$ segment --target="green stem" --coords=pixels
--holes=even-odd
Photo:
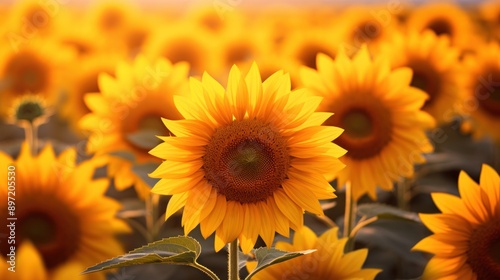
[[[343,237],[349,237],[351,233],[354,226],[355,220],[356,206],[356,202],[353,198],[351,186],[351,182],[349,181],[348,181],[345,186],[345,197],[346,201],[345,206],[344,227]]]
[[[145,215],[147,232],[148,232],[147,236],[146,237],[147,241],[150,242],[154,241],[157,235],[157,233],[155,229],[155,219],[157,212],[159,197],[158,195],[151,193],[150,193],[145,202],[146,211]]]
[[[27,123],[23,125],[23,127],[25,131],[25,139],[30,148],[31,152],[31,153],[34,157],[37,154],[38,150],[38,138],[37,140],[38,135],[37,126],[31,123]]]
[[[206,267],[200,264],[195,262],[192,266],[200,270],[210,277],[211,279],[216,280],[220,280],[216,274],[212,271]]]
[[[228,280],[239,280],[238,258],[238,241],[236,238],[235,240],[228,244],[229,249],[228,258]]]
[[[409,180],[405,178],[402,178],[402,180],[398,181],[396,185],[396,191],[398,208],[402,210],[408,210],[408,203],[409,199],[408,194],[409,194],[408,190],[409,186]]]

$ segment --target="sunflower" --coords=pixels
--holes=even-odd
[[[479,185],[475,182],[463,171],[459,174],[458,187],[461,198],[449,194],[439,193],[433,193],[432,197],[436,205],[442,213],[438,214],[419,214],[422,221],[434,234],[424,239],[415,245],[412,249],[428,252],[434,255],[427,265],[424,271],[423,279],[500,279],[500,179],[496,171],[489,166],[484,164],[482,168]]]
[[[65,104],[61,110],[61,114],[64,118],[69,120],[70,124],[76,128],[79,121],[83,116],[91,112],[83,100],[86,93],[98,93],[99,91],[98,78],[101,73],[112,75],[116,66],[121,58],[112,54],[98,53],[93,54],[87,54],[84,59],[78,60],[79,67],[79,71],[75,72],[66,86],[68,90]]]
[[[356,6],[348,9],[343,12],[329,35],[333,33],[338,33],[339,40],[349,56],[350,56],[357,52],[363,45],[367,45],[372,52],[374,52],[378,49],[378,45],[389,38],[400,28],[400,24],[396,17],[392,14],[390,14],[386,17],[381,15],[381,11],[389,13],[386,7],[380,6],[382,7],[373,6],[369,8],[360,6]]]
[[[457,49],[450,46],[449,38],[445,35],[437,37],[433,32],[427,30],[422,33],[414,32],[410,32],[404,35],[399,33],[381,47],[381,52],[391,59],[391,68],[410,67],[414,73],[410,84],[424,91],[428,94],[428,98],[425,103],[423,109],[434,117],[438,123],[450,122],[454,114],[456,106],[460,100],[460,91],[458,78],[459,67],[459,63],[458,59],[459,53]]]
[[[56,101],[61,89],[60,80],[66,78],[62,71],[64,63],[71,60],[73,56],[73,52],[65,48],[55,44],[36,41],[30,44],[24,44],[18,49],[12,48],[8,45],[3,46],[0,50],[0,78],[2,81],[0,88],[0,102],[3,106],[0,110],[5,110],[8,106],[12,105],[13,100],[25,94],[38,94],[47,100],[47,102],[52,103]]]
[[[1,182],[15,182],[15,190],[6,186],[0,189],[0,199],[7,202],[9,197],[15,197],[15,213],[11,214],[6,206],[0,209],[0,217],[4,222],[13,217],[16,228],[16,245],[18,249],[19,272],[12,273],[3,268],[0,275],[6,271],[8,275],[2,275],[2,279],[19,279],[23,280],[34,279],[70,279],[56,276],[71,272],[72,278],[79,276],[83,268],[122,253],[123,249],[115,238],[115,234],[129,232],[126,224],[114,217],[121,206],[115,201],[104,196],[109,182],[107,179],[92,179],[95,167],[102,165],[102,162],[91,160],[75,165],[76,149],[69,149],[56,157],[51,146],[46,146],[37,157],[30,154],[28,145],[23,144],[18,160],[14,160],[4,153],[0,153],[0,164],[3,170],[10,170],[0,174]],[[10,245],[3,241],[0,245],[1,256],[0,261],[2,267],[7,263],[3,257],[10,253]],[[105,279],[104,274],[98,274],[92,279]],[[29,263],[29,270],[20,266]],[[8,177],[16,177],[14,181]]]
[[[293,244],[278,241],[275,248],[291,252],[313,249],[318,250],[313,253],[280,263],[267,268],[255,274],[252,279],[278,280],[279,279],[334,279],[338,280],[351,279],[362,279],[366,280],[373,279],[382,270],[378,269],[362,269],[362,266],[368,254],[368,248],[357,250],[344,254],[344,248],[349,238],[338,239],[338,228],[333,228],[325,232],[319,237],[310,229],[305,226],[295,232],[293,239]],[[248,270],[251,271],[256,267],[256,261],[246,263]]]
[[[215,71],[220,68],[219,62],[219,57],[206,54],[212,54],[216,52],[213,37],[203,29],[196,25],[185,21],[178,21],[170,27],[165,27],[157,28],[144,44],[143,51],[145,55],[153,59],[161,57],[166,58],[173,63],[184,61],[189,63],[191,71],[190,75],[200,75],[205,71]]]
[[[480,18],[485,22],[487,31],[492,39],[496,40],[500,39],[500,3],[497,1],[493,1],[489,0],[491,1],[486,1],[482,2],[479,6],[479,14]]]
[[[464,98],[461,108],[463,112],[470,115],[475,125],[475,136],[480,137],[485,135],[489,135],[496,141],[500,142],[500,131],[497,124],[500,120],[500,46],[496,43],[490,43],[482,48],[481,51],[474,55],[467,55],[464,59],[463,68],[466,69],[464,75],[461,80],[465,91]]]
[[[123,151],[131,152],[137,163],[160,162],[157,158],[148,154],[149,149],[155,146],[158,140],[154,135],[163,135],[167,132],[161,122],[161,117],[176,119],[183,118],[173,104],[173,94],[180,94],[187,89],[187,79],[188,67],[184,62],[173,65],[165,59],[161,59],[151,62],[141,55],[132,63],[120,62],[116,68],[115,77],[105,74],[99,75],[98,82],[100,93],[86,93],[85,98],[86,104],[91,111],[80,120],[80,127],[90,133],[86,151],[100,155],[107,155],[114,152]],[[115,186],[120,190],[134,185],[141,198],[148,194],[150,189],[147,185],[139,176],[132,172],[132,162],[123,158],[113,156],[109,156],[110,161],[108,169],[109,175],[115,178]]]
[[[431,30],[437,35],[446,35],[450,36],[452,45],[461,49],[467,49],[472,48],[471,42],[475,42],[474,38],[475,28],[469,14],[454,4],[446,3],[434,3],[424,5],[414,10],[410,15],[407,21],[406,25],[409,30],[414,30],[418,32],[422,32],[427,29]]]
[[[334,191],[328,182],[344,166],[338,159],[346,151],[330,141],[341,135],[342,130],[336,127],[319,126],[332,114],[314,112],[322,98],[311,96],[305,89],[290,91],[290,77],[279,70],[263,83],[255,63],[246,76],[242,76],[238,68],[234,65],[229,73],[228,84],[226,90],[209,75],[205,73],[201,81],[190,79],[190,96],[177,96],[174,102],[186,120],[164,120],[165,125],[177,137],[163,137],[164,142],[155,147],[150,153],[165,160],[150,176],[162,179],[152,188],[154,193],[172,196],[167,207],[166,218],[184,206],[182,221],[186,235],[199,224],[203,237],[207,239],[215,230],[215,248],[218,252],[225,244],[238,239],[244,253],[249,253],[259,234],[269,247],[273,243],[275,231],[287,237],[290,228],[297,229],[303,225],[303,210],[319,215],[323,214],[318,199],[335,198]]]
[[[424,162],[422,152],[432,152],[432,147],[425,135],[425,129],[431,127],[434,123],[431,116],[420,110],[426,99],[424,92],[410,86],[412,76],[410,68],[401,68],[391,71],[389,62],[385,56],[380,56],[372,61],[365,46],[355,56],[351,61],[343,51],[339,52],[335,61],[326,55],[320,54],[317,59],[318,71],[303,67],[301,74],[302,82],[317,95],[324,97],[320,110],[335,112],[335,116],[327,120],[326,124],[342,127],[346,130],[335,142],[349,151],[343,161],[347,167],[339,173],[338,185],[343,186],[347,181],[351,182],[353,198],[357,199],[366,192],[376,200],[376,186],[391,191],[393,181],[403,177],[413,176],[413,164]]]

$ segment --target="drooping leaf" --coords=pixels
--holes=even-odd
[[[257,265],[255,269],[244,279],[247,280],[251,279],[256,273],[269,266],[289,260],[298,257],[317,251],[315,250],[308,250],[293,252],[288,252],[284,251],[274,248],[269,248],[263,247],[257,249],[253,252],[257,261]]]
[[[85,274],[110,269],[134,265],[143,264],[159,263],[168,264],[186,265],[195,266],[196,264],[196,260],[201,252],[201,245],[193,238],[185,236],[177,236],[163,239],[146,245],[142,247],[131,251],[127,254],[102,262],[94,266],[88,268],[82,273]]]
[[[123,150],[119,150],[121,151],[113,151],[109,153],[110,155],[122,158],[127,160],[131,162],[134,162],[135,160],[135,156],[132,152]]]
[[[155,129],[141,129],[137,131],[126,135],[126,139],[136,146],[140,148],[149,150],[152,149],[156,146],[161,143],[161,140],[155,136],[159,132]]]
[[[402,210],[388,205],[377,203],[366,203],[358,206],[357,211],[360,216],[365,216],[365,218],[377,217],[380,219],[401,219],[421,223],[420,219],[416,213]]]
[[[158,163],[150,162],[146,162],[148,163],[138,164],[134,164],[132,168],[133,172],[137,175],[147,184],[152,188],[156,183],[159,179],[149,177],[148,174],[152,172],[158,167]]]

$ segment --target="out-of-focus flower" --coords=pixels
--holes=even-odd
[[[338,228],[332,228],[325,232],[319,237],[310,229],[304,226],[295,232],[292,244],[285,242],[277,242],[275,248],[290,252],[314,249],[318,251],[271,266],[255,274],[252,279],[278,280],[279,279],[335,279],[341,280],[354,279],[373,280],[377,274],[382,270],[378,269],[363,269],[362,267],[368,254],[368,248],[353,251],[348,253],[344,253],[344,248],[349,238],[338,239]],[[255,268],[257,263],[254,261],[246,263],[248,270],[251,271]]]
[[[374,6],[370,7],[354,6],[344,11],[340,16],[329,35],[337,33],[339,38],[338,42],[339,46],[344,48],[348,56],[354,55],[363,45],[367,45],[370,51],[374,52],[378,49],[378,45],[389,38],[400,28],[400,24],[395,14],[390,13],[385,6]]]
[[[184,61],[189,63],[191,71],[190,75],[201,75],[204,71],[213,72],[219,70],[219,65],[220,57],[212,55],[215,51],[215,42],[209,34],[198,26],[187,22],[179,21],[175,26],[163,27],[157,28],[149,38],[144,46],[144,54],[150,58],[154,59],[162,57],[167,59],[174,63]]]
[[[48,106],[47,102],[39,96],[35,95],[24,95],[15,100],[12,105],[7,119],[10,123],[22,126],[29,124],[37,126],[46,122],[53,112],[52,108]]]
[[[50,103],[56,102],[61,90],[60,83],[64,76],[63,74],[64,63],[70,61],[74,53],[65,48],[49,42],[33,42],[30,44],[24,45],[19,49],[14,49],[7,45],[0,48],[0,104],[3,104],[0,108],[5,114],[5,109],[12,105],[13,100],[25,94],[36,94],[42,96]]]
[[[419,214],[422,221],[434,234],[424,239],[414,246],[412,250],[419,250],[434,254],[425,269],[422,279],[500,279],[500,239],[500,178],[494,169],[487,165],[483,165],[479,185],[475,182],[463,171],[459,175],[458,186],[461,197],[443,193],[433,193],[432,197],[436,205],[442,213],[438,214]]]
[[[401,34],[395,36],[385,44],[383,44],[381,52],[390,58],[392,68],[408,67],[412,69],[413,73],[410,85],[418,88],[428,93],[428,97],[422,109],[432,115],[438,123],[450,122],[456,112],[456,107],[461,100],[460,97],[461,89],[458,81],[460,68],[458,59],[459,53],[457,49],[450,46],[449,38],[445,35],[437,36],[432,32],[427,30],[422,33],[414,32],[410,32],[405,35]]]
[[[357,199],[366,193],[375,200],[377,186],[390,191],[393,186],[393,181],[412,176],[414,171],[413,164],[424,162],[423,152],[431,152],[433,148],[425,134],[425,129],[432,127],[434,119],[421,109],[427,96],[424,92],[410,86],[412,71],[407,68],[401,68],[391,71],[388,59],[382,55],[372,61],[366,48],[362,48],[351,61],[343,51],[339,53],[335,61],[325,55],[318,55],[317,62],[318,70],[303,68],[301,74],[302,82],[318,95],[324,97],[319,109],[323,111],[331,111],[336,113],[326,123],[330,125],[342,127],[346,130],[335,142],[349,151],[343,160],[347,167],[339,173],[338,185],[343,186],[347,181],[351,182],[353,197]]]
[[[481,137],[487,135],[491,136],[495,141],[500,141],[500,130],[497,128],[500,120],[500,64],[497,59],[500,59],[500,46],[496,43],[491,43],[487,45],[484,45],[478,53],[474,55],[468,55],[464,58],[463,67],[465,70],[464,76],[460,79],[464,85],[465,93],[461,108],[465,114],[470,114],[475,125],[475,137]]]
[[[462,50],[467,50],[473,48],[474,46],[472,42],[475,42],[475,30],[474,25],[469,15],[463,10],[454,4],[448,3],[434,3],[432,4],[426,4],[415,9],[410,15],[406,24],[408,30],[414,30],[418,32],[422,32],[428,29],[432,30],[436,35],[447,35],[450,37],[452,45]]]
[[[316,68],[316,57],[318,53],[323,53],[331,57],[335,57],[337,53],[340,42],[335,32],[335,30],[331,29],[316,28],[316,29],[294,33],[286,37],[286,38],[283,42],[282,50],[280,51],[281,61],[283,61],[285,65],[285,69],[290,72],[293,81],[298,82],[295,86],[300,86],[299,70],[301,66]]]
[[[104,195],[109,183],[107,179],[92,179],[96,167],[103,164],[93,160],[75,164],[76,152],[73,148],[56,157],[51,146],[45,147],[37,157],[30,154],[28,145],[24,144],[18,159],[14,160],[4,153],[0,153],[0,164],[3,170],[0,179],[4,182],[8,182],[8,177],[15,177],[15,214],[10,213],[7,206],[0,209],[0,217],[5,221],[10,217],[16,217],[16,245],[19,249],[16,259],[19,266],[15,273],[8,271],[9,264],[5,258],[10,252],[10,245],[6,242],[0,243],[0,276],[2,280],[19,279],[23,280],[36,279],[66,280],[69,272],[75,276],[81,273],[81,269],[119,254],[123,254],[123,249],[115,238],[115,234],[129,232],[127,225],[114,217],[122,205]],[[8,194],[9,188],[5,187],[0,189],[0,198],[6,202],[13,194]],[[91,279],[105,279],[104,274],[95,274]]]
[[[159,162],[158,158],[151,155],[147,152],[159,142],[155,135],[164,135],[168,132],[161,122],[161,117],[172,119],[181,119],[182,117],[174,105],[173,96],[187,91],[187,81],[188,67],[186,63],[180,63],[173,65],[165,59],[160,59],[150,62],[144,56],[140,56],[132,63],[120,62],[116,68],[115,77],[105,74],[101,74],[98,79],[100,93],[89,93],[85,95],[85,101],[91,112],[83,117],[80,121],[81,128],[90,132],[87,148],[88,152],[103,155],[120,151],[127,151],[133,154],[137,163],[154,162]],[[120,157],[110,156],[110,161],[108,169],[109,175],[115,178],[115,186],[120,190],[134,185],[139,195],[143,197],[148,194],[150,189],[144,181],[132,171],[132,162]]]
[[[78,71],[75,72],[65,85],[67,92],[65,103],[61,109],[61,116],[70,122],[71,125],[76,129],[78,129],[78,122],[83,116],[91,112],[90,110],[83,100],[86,93],[99,93],[98,76],[103,73],[112,75],[120,59],[120,57],[111,54],[99,53],[87,55],[78,61]]]
[[[290,91],[290,77],[279,71],[263,82],[255,63],[245,77],[236,66],[231,69],[226,90],[205,72],[201,81],[191,79],[189,96],[176,97],[175,104],[186,120],[164,120],[165,125],[177,137],[163,137],[164,142],[152,149],[150,153],[165,160],[150,176],[162,179],[153,187],[153,192],[171,196],[166,213],[167,218],[184,206],[182,223],[186,235],[199,224],[203,237],[207,238],[215,231],[215,248],[218,252],[225,244],[238,239],[244,253],[249,253],[260,235],[269,247],[273,243],[275,231],[288,237],[290,227],[296,230],[303,226],[303,210],[319,215],[323,213],[318,199],[335,198],[334,191],[327,180],[333,178],[343,165],[338,159],[346,151],[330,141],[341,135],[341,128],[320,125],[332,114],[315,112],[322,98],[309,95],[305,89]]]

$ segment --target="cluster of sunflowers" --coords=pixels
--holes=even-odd
[[[500,279],[500,90],[500,3],[492,2],[466,7],[450,4],[407,5],[399,0],[372,6],[319,6],[267,8],[246,7],[241,1],[219,1],[181,13],[169,6],[145,10],[119,2],[103,2],[85,9],[59,0],[27,1],[1,8],[0,85],[0,166],[0,223],[14,220],[15,228],[0,227],[0,279],[187,279],[206,277],[219,280],[220,262],[207,268],[195,262],[186,263],[206,273],[194,274],[134,271],[80,275],[87,267],[120,255],[138,245],[181,233],[210,241],[214,255],[229,244],[230,280],[237,279],[242,258],[252,279],[383,279],[422,277],[426,279]],[[450,170],[466,169],[476,177],[483,162],[479,185],[463,171],[451,188],[439,186]],[[135,263],[174,262],[155,251]],[[182,253],[171,248],[187,244],[187,240],[163,248],[165,256]],[[264,257],[253,249],[259,245],[278,248]],[[393,242],[392,248],[373,248],[370,240]],[[408,264],[381,265],[394,260],[395,250]],[[401,228],[412,229],[394,242],[389,235],[399,235]],[[285,242],[293,229],[293,243]]]

